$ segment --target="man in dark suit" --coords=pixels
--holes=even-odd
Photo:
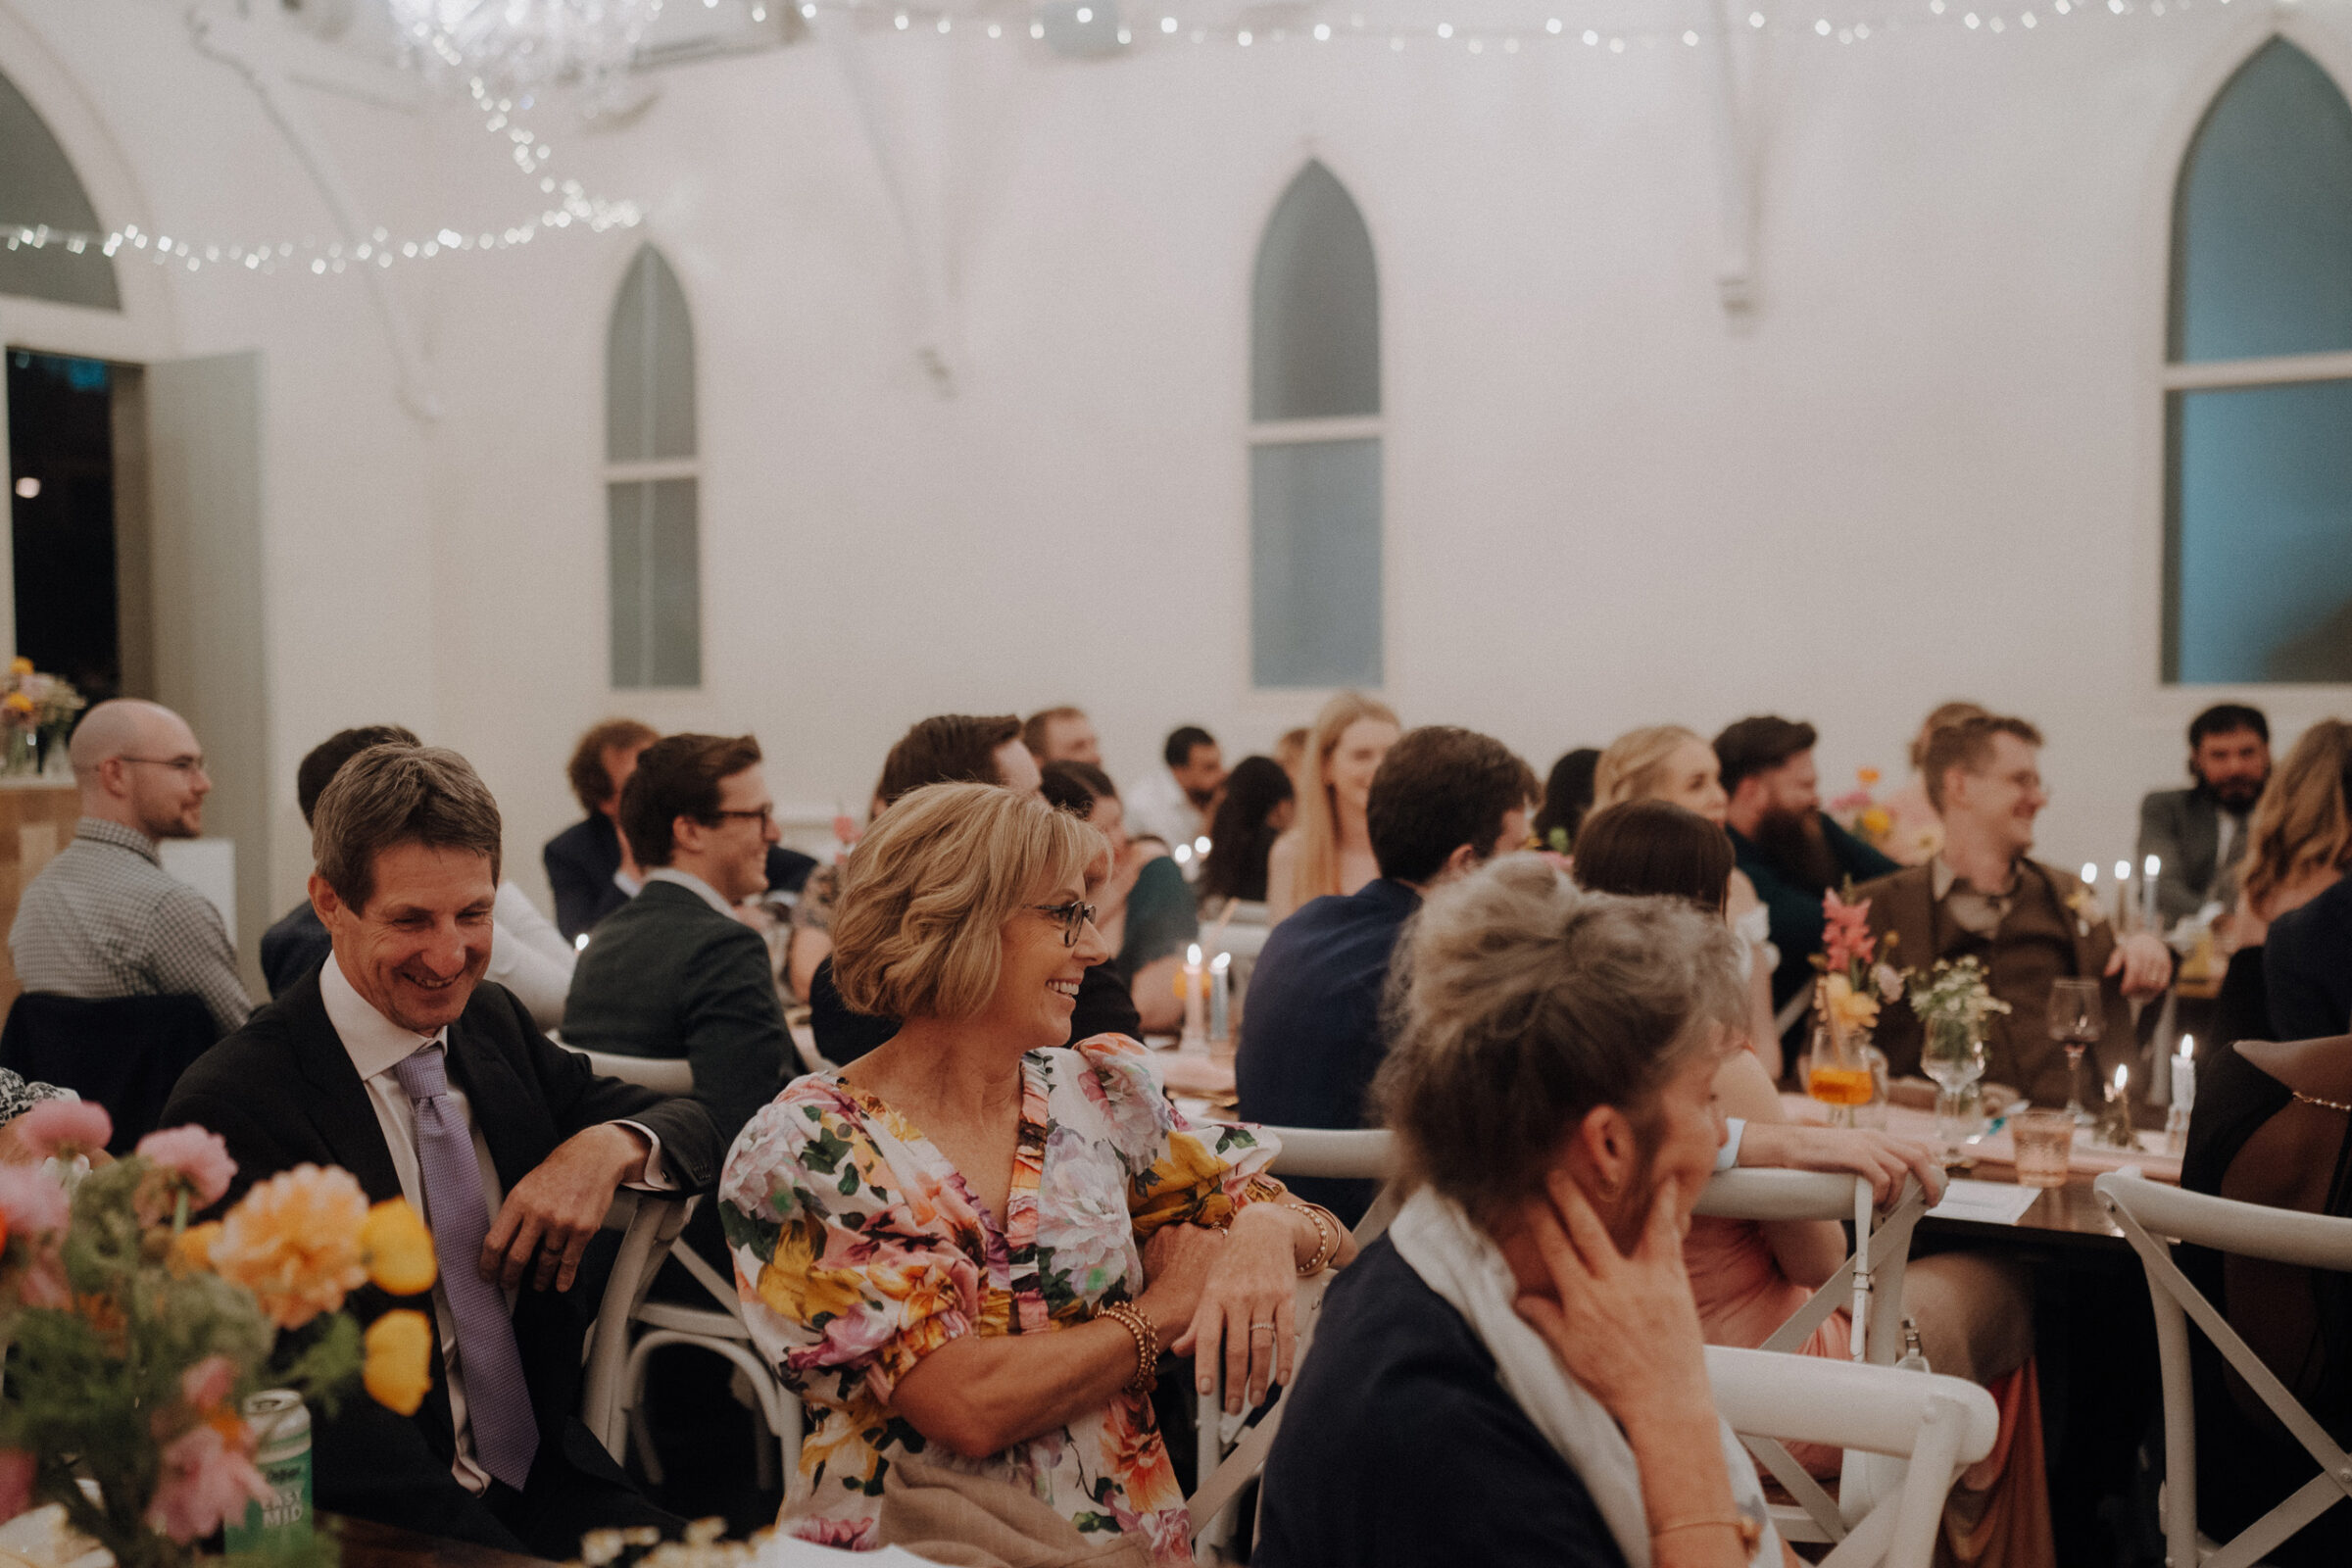
[[[600,922],[574,970],[563,1024],[567,1045],[628,1055],[685,1059],[692,1068],[695,1094],[727,1141],[780,1090],[791,1048],[765,942],[730,910],[765,888],[765,852],[777,834],[756,739],[680,733],[658,741],[641,753],[621,798],[618,821],[646,877],[642,892]]]
[[[703,1105],[592,1075],[583,1058],[550,1044],[503,987],[479,984],[489,960],[501,840],[497,805],[465,760],[452,752],[393,745],[362,752],[339,770],[317,803],[311,897],[334,946],[328,961],[199,1060],[178,1084],[165,1115],[219,1132],[239,1167],[229,1202],[256,1181],[304,1162],[347,1168],[374,1201],[405,1196],[431,1226],[441,1272],[430,1298],[435,1327],[434,1389],[413,1418],[356,1396],[315,1430],[314,1490],[319,1507],[544,1557],[574,1555],[582,1530],[608,1525],[679,1524],[640,1497],[577,1417],[583,1341],[596,1304],[570,1286],[618,1186],[709,1192],[723,1146]],[[383,1309],[383,1298],[363,1293],[352,1304],[364,1318]]]
[[[1367,1125],[1367,1092],[1389,1047],[1380,1010],[1393,951],[1426,891],[1526,842],[1529,806],[1526,764],[1498,741],[1467,730],[1433,725],[1408,731],[1389,750],[1371,783],[1366,823],[1380,876],[1353,895],[1315,898],[1273,928],[1253,970],[1235,1062],[1241,1114],[1251,1121],[1290,1126],[1355,1128]],[[1299,1178],[1289,1184],[1306,1200],[1322,1204],[1351,1226],[1361,1218],[1379,1185],[1370,1181]]]
[[[271,998],[280,997],[306,976],[318,971],[331,952],[331,940],[308,897],[265,931],[260,943],[260,961]],[[343,729],[309,751],[298,767],[297,801],[307,826],[313,822],[318,798],[342,764],[366,749],[384,744],[419,745],[418,737],[402,725],[373,725]]]
[[[2047,800],[2037,768],[2041,735],[2022,718],[1984,716],[1937,728],[1927,746],[1922,772],[1931,803],[1943,819],[1945,840],[1935,859],[1860,885],[1854,896],[1869,903],[1869,924],[1887,959],[1924,975],[1936,960],[1973,956],[1984,967],[1990,992],[2011,1010],[1986,1018],[1987,1079],[2017,1088],[2041,1107],[2063,1107],[2071,1097],[2063,1047],[2047,1035],[2047,1004],[2057,978],[2101,981],[2105,1030],[2090,1058],[2101,1077],[2136,1053],[2128,999],[2159,995],[2170,980],[2171,956],[2161,941],[2144,931],[2118,938],[2094,898],[2074,874],[2031,858],[2034,820]],[[1906,1000],[1889,1003],[1880,1012],[1876,1040],[1894,1074],[1918,1073],[1924,1030]],[[2098,1103],[2096,1089],[2086,1082],[2075,1087],[2088,1106]]]
[[[542,858],[556,906],[556,925],[566,939],[575,942],[607,914],[628,901],[631,892],[614,879],[624,868],[624,852],[615,821],[619,797],[642,752],[660,737],[657,731],[640,721],[617,717],[598,723],[581,736],[567,766],[568,783],[587,815],[544,845]]]
[[[2271,764],[2267,717],[2253,707],[2230,703],[2213,706],[2198,714],[2189,724],[2189,770],[2197,782],[2190,788],[2150,792],[2142,801],[2136,853],[2142,865],[2149,854],[2159,857],[2157,899],[2165,928],[2195,914],[2210,901],[2232,902],[2235,873],[2246,851],[2248,819],[2269,779]]]
[[[1771,940],[1781,956],[1770,985],[1775,1011],[1788,1008],[1794,997],[1809,991],[1815,974],[1810,959],[1822,951],[1825,927],[1823,896],[1829,890],[1897,871],[1897,862],[1846,831],[1821,810],[1814,752],[1818,734],[1812,724],[1760,714],[1729,725],[1714,741],[1727,802],[1725,823],[1736,851],[1738,868],[1748,877],[1768,911]]]

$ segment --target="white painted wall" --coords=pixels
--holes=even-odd
[[[2220,693],[2157,685],[2163,283],[2171,179],[2207,95],[2278,24],[2352,84],[2352,0],[2147,11],[2134,3],[1994,37],[1926,21],[1854,46],[1777,36],[1764,53],[1759,310],[1734,322],[1716,297],[1720,181],[1706,48],[1543,45],[1515,56],[1360,42],[1165,46],[1082,66],[959,31],[864,34],[859,48],[949,299],[942,336],[956,391],[942,400],[918,364],[923,293],[837,54],[822,43],[662,71],[654,105],[618,131],[540,122],[564,172],[651,211],[641,233],[561,237],[393,274],[446,414],[430,424],[403,412],[382,326],[352,278],[172,277],[176,353],[263,350],[276,877],[290,903],[304,868],[291,778],[301,752],[339,724],[396,717],[467,752],[507,807],[517,872],[573,813],[560,775],[571,736],[605,713],[760,734],[781,801],[858,806],[892,738],[922,712],[1088,706],[1123,777],[1141,776],[1172,723],[1205,721],[1237,756],[1309,716],[1319,697],[1247,688],[1247,290],[1259,225],[1303,158],[1323,157],[1362,204],[1381,262],[1388,414],[1389,697],[1408,721],[1457,721],[1496,732],[1537,763],[1638,723],[1781,710],[1821,724],[1825,774],[1887,767],[1928,707],[1962,694],[2030,714],[2050,734],[2045,849],[2066,862],[2124,852],[2140,791],[2177,778],[2186,717]],[[612,694],[605,685],[601,349],[612,294],[640,237],[662,244],[696,311],[702,417],[707,687],[695,694]],[[172,8],[148,0],[0,0],[69,67],[136,178],[139,220],[232,235],[311,229],[325,220],[309,178],[232,73],[195,57]],[[536,201],[478,128],[314,94],[311,101],[350,185],[393,228],[512,223]],[[2286,736],[2348,694],[2310,687],[2257,692]]]

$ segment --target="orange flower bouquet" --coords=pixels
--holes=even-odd
[[[349,1172],[305,1165],[259,1183],[218,1222],[191,1226],[189,1216],[220,1200],[236,1171],[220,1138],[193,1125],[149,1134],[126,1158],[90,1167],[112,1132],[107,1112],[94,1104],[53,1100],[17,1122],[18,1141],[44,1163],[0,1165],[0,1332],[10,1346],[0,1405],[0,1520],[46,1502],[62,1507],[67,1525],[109,1549],[121,1568],[177,1568],[215,1532],[245,1522],[249,1504],[278,1501],[255,1462],[258,1441],[243,1402],[262,1391],[290,1390],[330,1414],[356,1379],[378,1401],[405,1414],[415,1411],[429,1384],[430,1320],[420,1310],[391,1309],[363,1331],[342,1309],[347,1293],[370,1283],[397,1297],[426,1292],[435,1280],[432,1247],[420,1220],[402,1200],[371,1206]],[[284,1565],[332,1563],[333,1540],[321,1533],[280,1544],[266,1560]]]

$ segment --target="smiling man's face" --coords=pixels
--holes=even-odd
[[[338,967],[361,996],[393,1023],[419,1035],[430,1036],[457,1019],[485,972],[492,949],[496,888],[489,857],[470,851],[434,847],[411,841],[383,849],[373,858],[373,889],[364,909],[354,909],[316,872],[309,882],[315,908],[331,935]]]

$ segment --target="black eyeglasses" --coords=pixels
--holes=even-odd
[[[1097,912],[1096,906],[1082,902],[1073,902],[1052,906],[1031,906],[1032,909],[1047,915],[1060,924],[1064,948],[1074,948],[1078,940],[1082,927],[1094,920]]]
[[[764,827],[773,821],[774,808],[771,805],[755,809],[719,809],[708,813],[709,819],[714,821],[738,817],[756,819]]]

